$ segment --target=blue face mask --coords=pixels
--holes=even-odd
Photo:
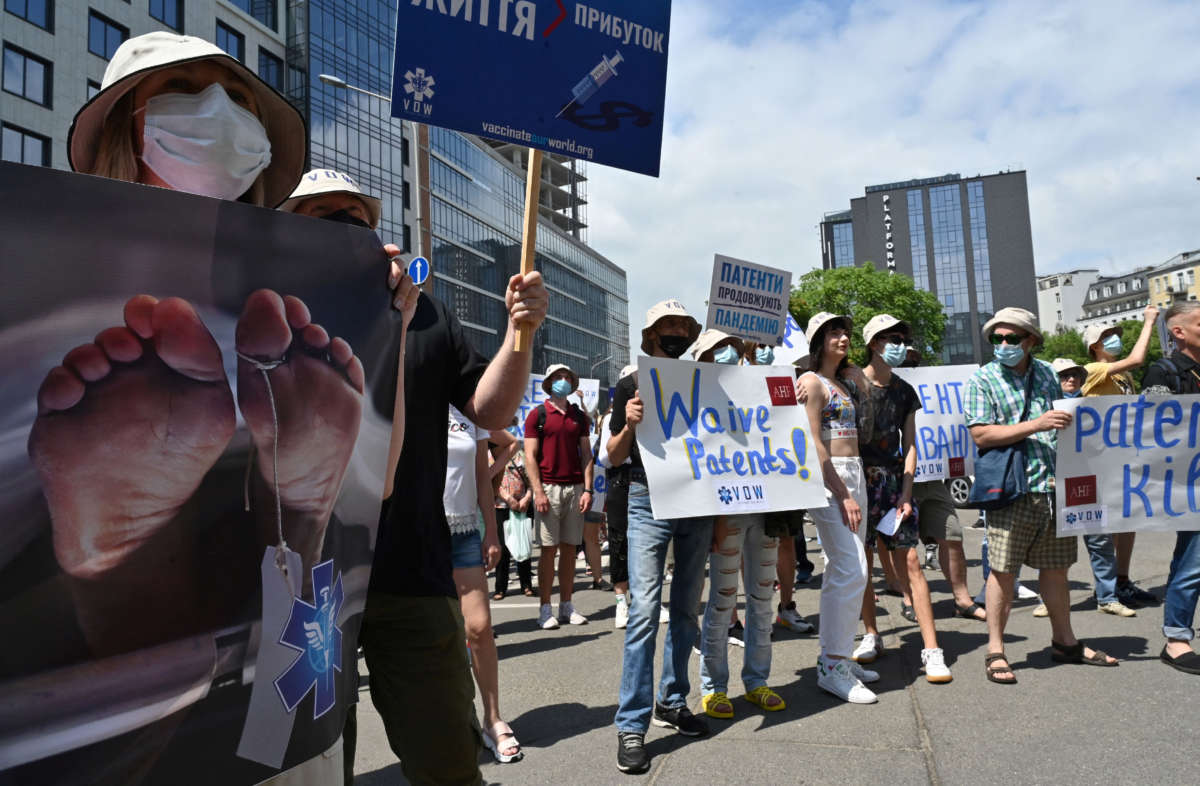
[[[770,365],[773,363],[774,355],[772,347],[758,347],[755,352],[756,361],[758,365]]]
[[[1064,392],[1063,394],[1065,398],[1075,398],[1081,396],[1081,391],[1077,390],[1073,392]]]
[[[1114,334],[1105,338],[1102,345],[1105,351],[1109,354],[1115,357],[1120,355],[1123,350],[1123,344],[1120,336]]]
[[[551,386],[551,390],[553,395],[560,398],[565,398],[573,392],[574,387],[569,380],[560,378],[554,381]]]
[[[904,345],[898,345],[888,343],[881,354],[882,358],[887,365],[894,368],[901,366],[907,357],[908,346]]]
[[[1003,343],[994,347],[994,358],[1005,366],[1012,368],[1020,364],[1025,354],[1024,349],[1019,345],[1012,345]]]
[[[739,354],[733,345],[726,345],[718,349],[714,354],[714,359],[716,363],[721,364],[734,365],[738,363],[739,358]]]

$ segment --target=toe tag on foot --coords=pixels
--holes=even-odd
[[[261,360],[237,351],[238,357],[255,367],[262,374],[272,414],[273,426],[272,438],[273,456],[272,468],[273,480],[272,490],[275,502],[278,543],[277,555],[281,557],[284,552],[288,551],[282,528],[282,514],[278,478],[278,453],[279,421],[275,399],[268,372],[288,361],[286,355],[274,360]],[[249,481],[250,473],[248,464],[245,482],[245,500],[249,509]],[[277,558],[277,566],[283,571],[284,566]]]

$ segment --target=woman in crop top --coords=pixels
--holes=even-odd
[[[864,548],[866,497],[862,463],[859,456],[856,391],[865,391],[867,382],[861,371],[849,364],[851,318],[823,312],[812,317],[805,332],[810,338],[810,370],[798,382],[809,417],[811,433],[821,437],[813,442],[821,465],[829,506],[808,511],[818,529],[827,560],[822,581],[820,608],[820,655],[818,659],[818,687],[852,703],[875,703],[876,695],[863,684],[879,680],[879,674],[862,668],[850,658],[867,578],[867,565]]]

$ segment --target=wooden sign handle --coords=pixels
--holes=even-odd
[[[535,257],[541,166],[543,154],[541,150],[529,148],[522,243],[520,272],[524,276],[534,271],[534,261]],[[518,327],[514,349],[517,353],[531,350],[534,329],[526,325]]]

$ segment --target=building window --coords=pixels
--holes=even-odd
[[[930,219],[933,242],[934,269],[932,273],[937,285],[937,294],[947,316],[947,323],[943,348],[944,360],[948,363],[966,363],[974,360],[973,334],[979,326],[970,324],[971,305],[963,223],[960,183],[929,188]],[[988,289],[990,301],[990,283]]]
[[[101,91],[101,83],[88,79],[86,85],[86,96],[87,100],[90,100]]]
[[[1056,302],[1061,303],[1061,293],[1056,291],[1055,294]]]
[[[967,183],[968,206],[972,247],[973,271],[976,289],[976,303],[981,323],[989,319],[993,312],[993,301],[988,238],[987,233],[983,183],[979,180]]]
[[[402,250],[406,253],[410,253],[412,249],[411,240],[411,227],[407,224],[403,224],[403,246]]]
[[[0,159],[11,162],[46,166],[50,166],[50,140],[46,137],[6,123],[0,129],[2,136],[0,143]]]
[[[150,16],[179,32],[183,32],[183,0],[149,0],[149,10]]]
[[[244,36],[220,21],[216,21],[215,41],[216,45],[239,61],[244,61],[244,53],[245,47]]]
[[[244,11],[260,23],[272,30],[277,31],[277,17],[276,0],[226,0],[232,5]]]
[[[282,59],[259,47],[258,76],[278,91],[283,92],[284,86],[283,82],[284,66]]]
[[[3,47],[3,90],[49,108],[51,103],[52,64],[29,53],[5,43]]]
[[[1106,298],[1112,295],[1112,286],[1105,286],[1103,289],[1103,294]]]
[[[1186,271],[1186,279],[1188,287],[1194,286],[1195,280],[1195,273],[1194,269]]]
[[[1117,287],[1117,293],[1124,293],[1127,287],[1126,282],[1122,281],[1123,282],[1118,282]]]
[[[410,167],[410,157],[409,140],[406,138],[402,138],[401,143],[401,162],[404,167]]]
[[[107,60],[111,59],[117,48],[129,37],[129,29],[94,11],[89,11],[88,51]]]
[[[48,31],[52,31],[53,15],[53,6],[51,0],[4,0],[5,10],[27,21]]]
[[[833,252],[834,256],[833,267],[853,267],[855,263],[853,245],[853,226],[851,222],[843,222],[832,225],[833,245]]]
[[[402,183],[402,191],[403,205],[404,209],[411,209],[410,190],[410,185],[409,181],[405,180]]]
[[[929,292],[928,264],[925,235],[925,214],[921,189],[907,191],[907,200],[910,240],[910,249],[913,271],[914,282],[917,288]]]

